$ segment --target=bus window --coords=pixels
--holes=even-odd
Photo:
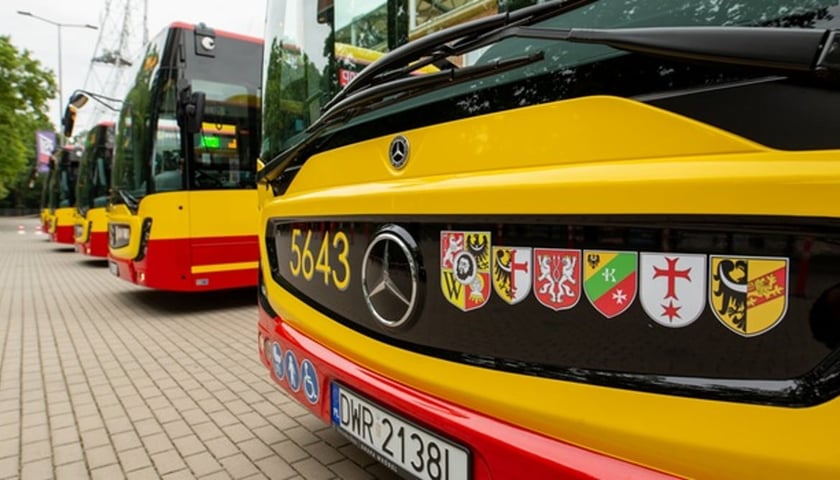
[[[193,90],[205,92],[207,101],[204,118],[201,129],[194,137],[193,141],[195,156],[193,172],[194,188],[199,189],[233,189],[253,187],[255,166],[252,159],[256,157],[256,137],[259,132],[252,131],[253,115],[257,107],[257,98],[246,86],[196,79],[193,86]]]
[[[160,113],[158,118],[153,149],[152,166],[154,185],[154,190],[159,192],[166,191],[181,190],[183,186],[183,160],[180,153],[181,147],[181,138],[175,115],[176,109],[176,90],[174,80],[170,78],[165,88]]]

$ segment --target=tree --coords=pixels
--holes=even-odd
[[[20,183],[20,178],[29,178],[25,173],[33,167],[35,156],[35,131],[40,130],[53,130],[53,126],[47,116],[47,101],[56,96],[56,81],[52,71],[44,69],[39,61],[32,58],[28,50],[19,51],[12,43],[9,36],[0,36],[0,143],[2,150],[0,157],[0,198],[5,198],[13,187]]]

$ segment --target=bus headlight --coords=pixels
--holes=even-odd
[[[130,238],[130,228],[128,225],[118,224],[109,224],[109,243],[112,248],[122,248],[129,244]]]

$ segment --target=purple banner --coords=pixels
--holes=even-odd
[[[49,160],[55,148],[55,133],[51,131],[36,131],[36,138],[37,160],[38,169],[36,170],[40,173],[45,173],[49,171]]]

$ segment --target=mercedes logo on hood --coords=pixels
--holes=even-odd
[[[362,290],[367,307],[376,320],[385,327],[394,328],[405,326],[415,317],[421,305],[421,268],[417,256],[418,249],[416,243],[406,230],[396,225],[388,225],[377,233],[367,248],[363,259],[362,270]]]
[[[404,136],[400,135],[393,139],[389,147],[389,159],[393,168],[398,169],[402,169],[408,161],[409,151],[409,145],[408,141]]]

